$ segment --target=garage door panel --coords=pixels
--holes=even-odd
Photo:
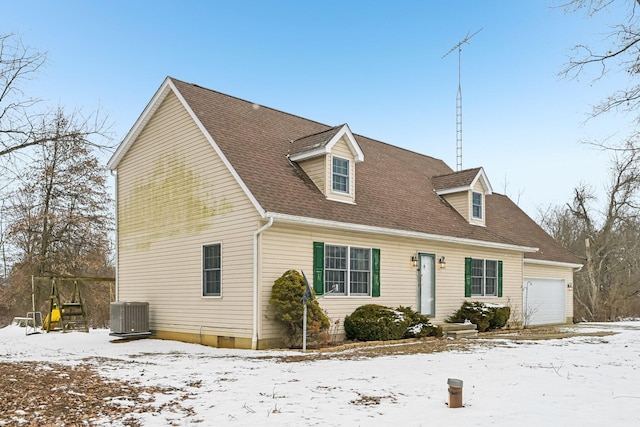
[[[523,316],[527,324],[531,326],[549,324],[557,324],[566,322],[565,307],[565,299],[566,293],[564,280],[558,279],[536,279],[530,278],[525,280],[524,285],[523,298],[525,309]]]

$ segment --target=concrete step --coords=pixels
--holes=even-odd
[[[456,331],[448,331],[445,333],[445,337],[450,338],[456,339],[465,338],[474,338],[478,336],[478,334],[477,330],[458,330]]]
[[[459,338],[470,338],[477,337],[477,329],[475,324],[469,323],[444,323],[440,325],[442,327],[444,336],[456,339]]]

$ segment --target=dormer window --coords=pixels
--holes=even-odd
[[[356,164],[364,161],[364,154],[348,126],[344,124],[333,128],[327,129],[318,133],[302,137],[291,142],[290,146],[289,161],[297,163],[327,199],[333,201],[352,204],[356,204]]]
[[[492,190],[489,182],[482,168],[476,168],[456,172],[448,174],[431,177],[431,181],[437,194],[445,199],[447,203],[472,225],[482,226],[486,226],[485,197],[492,194]]]
[[[349,160],[337,157],[333,157],[332,164],[332,190],[335,191],[345,193],[349,193],[349,171],[350,169]]]
[[[482,193],[477,192],[473,192],[472,195],[472,215],[474,219],[482,219],[482,205],[483,197]]]

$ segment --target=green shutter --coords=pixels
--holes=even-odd
[[[324,242],[313,242],[313,287],[316,295],[324,295]]]
[[[465,258],[465,277],[464,281],[465,289],[465,297],[471,297],[471,282],[472,266],[472,258]]]
[[[502,297],[503,293],[503,263],[502,261],[498,261],[498,297]]]
[[[372,297],[380,297],[380,249],[375,249],[375,248],[371,250],[372,252]]]

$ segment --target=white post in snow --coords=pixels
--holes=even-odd
[[[303,347],[302,349],[303,353],[306,352],[307,336],[307,303],[309,300],[314,301],[314,294],[304,273],[301,269],[305,284],[305,291],[302,298],[303,306]]]
[[[306,352],[307,336],[307,300],[304,296],[303,299],[303,347],[302,349],[303,353]]]

